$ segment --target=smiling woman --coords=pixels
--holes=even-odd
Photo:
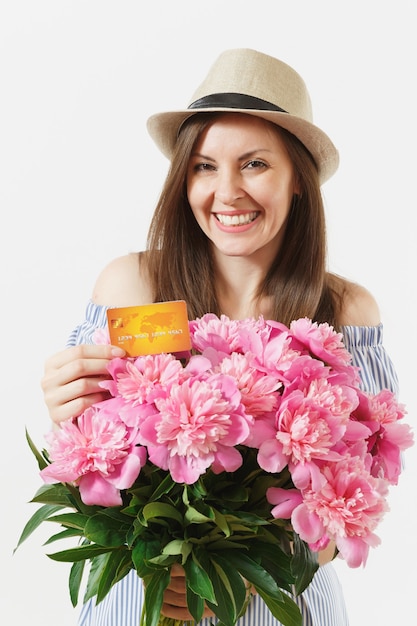
[[[67,349],[48,359],[42,385],[52,421],[58,423],[75,417],[106,395],[101,382],[109,378],[108,365],[115,353],[110,345],[93,345],[95,329],[105,327],[108,307],[131,306],[171,300],[186,300],[190,320],[203,317],[207,312],[240,320],[259,316],[289,325],[294,319],[305,318],[329,324],[342,333],[355,365],[361,366],[361,387],[375,393],[384,387],[396,391],[396,373],[382,343],[382,327],[376,302],[366,289],[328,271],[326,263],[326,229],[321,186],[338,168],[338,152],[326,133],[313,123],[309,93],[300,75],[283,62],[253,49],[232,49],[221,54],[185,110],[155,114],[148,121],[148,131],[171,163],[150,227],[145,251],[116,259],[106,266],[97,280],[85,321],[72,332]],[[319,552],[320,567],[309,586],[295,600],[301,611],[303,626],[346,626],[348,622],[342,591],[331,560],[335,550]],[[102,602],[88,601],[82,609],[81,626],[137,626],[143,600],[143,584],[134,571],[117,582]],[[183,620],[192,618],[184,601],[184,574],[176,568],[164,597],[162,614]],[[259,595],[253,596],[238,626],[276,626],[280,624]],[[328,547],[328,537],[315,551]]]

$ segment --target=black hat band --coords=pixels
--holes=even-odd
[[[197,100],[188,106],[188,109],[215,108],[227,108],[265,110],[288,113],[280,107],[262,99],[244,94],[236,93],[218,93],[205,96]]]

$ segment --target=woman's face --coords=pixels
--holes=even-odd
[[[271,124],[260,118],[248,115],[230,113],[220,116],[204,131],[195,146],[190,159],[187,175],[187,190],[190,206],[200,227],[212,243],[216,254],[249,257],[253,255],[270,264],[280,247],[293,196],[297,191],[293,167],[281,137]]]

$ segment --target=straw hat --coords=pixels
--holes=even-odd
[[[331,140],[323,131],[313,124],[311,102],[305,83],[298,73],[280,60],[252,49],[231,49],[222,53],[212,66],[206,78],[194,94],[187,109],[155,114],[148,119],[147,128],[152,138],[165,156],[171,158],[180,127],[187,118],[199,112],[240,112],[263,118],[284,128],[296,136],[311,153],[317,165],[321,184],[329,179],[337,169],[339,161],[338,152]]]

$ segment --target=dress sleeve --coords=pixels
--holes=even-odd
[[[67,341],[66,347],[69,347],[81,344],[93,344],[93,335],[95,330],[101,328],[106,328],[107,324],[107,317],[106,313],[109,307],[102,305],[98,305],[91,301],[89,301],[86,308],[86,313],[85,320],[74,328]]]
[[[343,326],[342,331],[346,347],[352,355],[353,364],[360,368],[360,375],[363,389],[371,393],[377,393],[383,389],[388,389],[398,395],[398,379],[396,371],[392,361],[383,345],[383,324],[371,327],[365,326]]]

